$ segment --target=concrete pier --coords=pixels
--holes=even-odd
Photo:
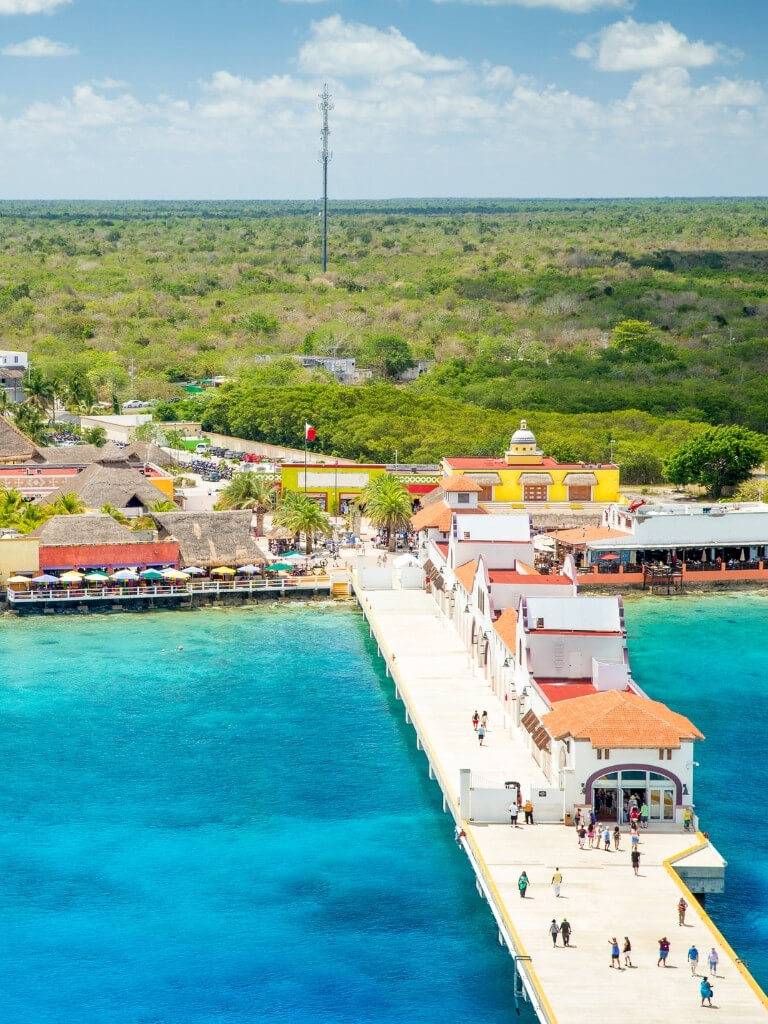
[[[356,594],[416,736],[415,742],[427,757],[430,772],[442,789],[444,807],[467,833],[463,843],[477,876],[479,892],[488,900],[502,939],[515,959],[520,996],[529,999],[540,1020],[549,1024],[587,1024],[616,1015],[648,1024],[670,1024],[714,1011],[731,1024],[768,1022],[768,999],[677,873],[677,868],[694,876],[722,866],[722,860],[702,835],[650,831],[641,833],[641,863],[639,877],[631,870],[628,835],[623,833],[620,851],[578,850],[575,830],[556,823],[521,826],[472,824],[464,821],[459,803],[461,769],[471,769],[473,776],[516,779],[527,793],[530,785],[546,785],[542,771],[518,742],[502,703],[472,666],[466,649],[431,597],[422,591],[362,591],[355,585]],[[715,1011],[700,1008],[699,979],[708,972],[706,954],[715,945],[721,958],[717,977],[712,977]],[[610,970],[610,938],[632,940],[632,969]],[[553,917],[559,924],[565,916],[572,926],[571,947],[554,947],[548,930]],[[475,709],[488,711],[488,734],[481,748],[470,720]],[[665,936],[672,942],[667,968],[657,967],[658,940]],[[694,942],[700,953],[698,976],[692,978],[686,952]],[[531,883],[525,900],[518,895],[517,880],[524,869]],[[684,928],[678,925],[677,904],[682,894],[689,904]],[[564,877],[560,897],[555,897],[550,880],[557,867]]]

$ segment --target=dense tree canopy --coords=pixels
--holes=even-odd
[[[705,486],[709,495],[718,499],[726,487],[733,487],[747,480],[752,470],[763,462],[766,457],[765,438],[751,431],[735,426],[722,426],[708,429],[679,447],[665,463],[666,477],[673,483],[682,484],[696,483]]]

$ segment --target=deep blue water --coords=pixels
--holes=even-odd
[[[697,746],[695,757],[698,762],[694,799],[702,830],[706,831],[729,863],[726,875],[726,894],[707,898],[707,909],[738,954],[748,961],[751,971],[764,989],[768,988],[768,846],[766,824],[768,801],[768,703],[765,696],[768,679],[768,595],[731,593],[725,596],[644,598],[625,602],[632,673],[651,698],[660,699],[690,717],[707,738]]]
[[[439,795],[376,659],[360,617],[348,608],[257,608],[248,610],[11,620],[0,621],[0,989],[3,1020],[17,1024],[79,1021],[106,1024],[321,1022],[329,1024],[444,1024],[455,1021],[512,1024],[512,964],[498,945],[491,915],[475,892],[467,862],[453,842],[451,820],[440,812]]]

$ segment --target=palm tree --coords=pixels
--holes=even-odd
[[[74,492],[69,492],[60,495],[53,503],[46,506],[52,515],[77,515],[86,512],[86,506],[80,497]]]
[[[177,503],[170,499],[163,499],[152,503],[150,506],[150,511],[159,513],[168,512],[179,511],[179,507]]]
[[[91,427],[82,432],[82,438],[84,442],[98,448],[104,447],[107,442],[107,434],[105,428],[101,427]]]
[[[27,503],[16,518],[16,528],[20,533],[25,534],[32,532],[34,530],[49,518],[48,514],[45,507]]]
[[[11,410],[12,404],[7,392],[7,391],[0,387],[0,414],[7,412]]]
[[[55,391],[52,382],[38,369],[31,369],[23,382],[23,388],[27,396],[25,403],[36,406],[42,413],[49,409],[55,401]]]
[[[366,514],[375,528],[388,531],[388,550],[394,552],[396,548],[397,532],[407,527],[412,515],[412,499],[406,487],[396,477],[384,474],[374,478],[362,491],[358,500],[360,505],[365,507]]]
[[[299,535],[303,533],[306,539],[306,555],[312,554],[313,540],[316,535],[328,536],[332,534],[333,530],[331,522],[328,516],[317,503],[301,492],[286,492],[275,514],[275,522],[288,528],[295,534]]]
[[[129,521],[123,512],[111,504],[107,503],[101,507],[100,512],[111,516],[114,520],[122,525],[127,526]]]
[[[38,406],[34,404],[23,404],[16,407],[14,411],[14,424],[32,443],[40,445],[44,444],[46,437],[46,429],[44,419]]]
[[[0,490],[0,527],[14,528],[18,518],[25,504],[25,499],[23,494],[18,490],[14,488],[9,490]]]
[[[259,535],[263,534],[264,515],[274,506],[276,494],[275,484],[261,475],[249,472],[241,472],[235,474],[230,482],[220,493],[217,507],[223,509],[252,509],[256,515],[256,530]]]

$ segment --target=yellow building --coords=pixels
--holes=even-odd
[[[435,467],[403,466],[395,468],[379,464],[309,464],[306,468],[306,493],[331,515],[344,515],[348,512],[350,504],[356,500],[366,485],[373,479],[388,472],[395,473],[415,500],[434,489],[441,477]],[[305,467],[303,463],[284,463],[281,468],[280,483],[281,491],[305,491]]]
[[[538,503],[569,503],[574,505],[619,502],[619,468],[613,464],[563,464],[545,455],[537,447],[535,437],[523,419],[519,428],[512,436],[509,449],[502,458],[451,457],[443,459],[442,468],[445,476],[465,474],[484,488],[479,501],[509,502],[513,504]]]
[[[0,537],[0,585],[4,586],[9,578],[19,573],[24,574],[39,575],[39,539],[26,535],[11,535]]]

